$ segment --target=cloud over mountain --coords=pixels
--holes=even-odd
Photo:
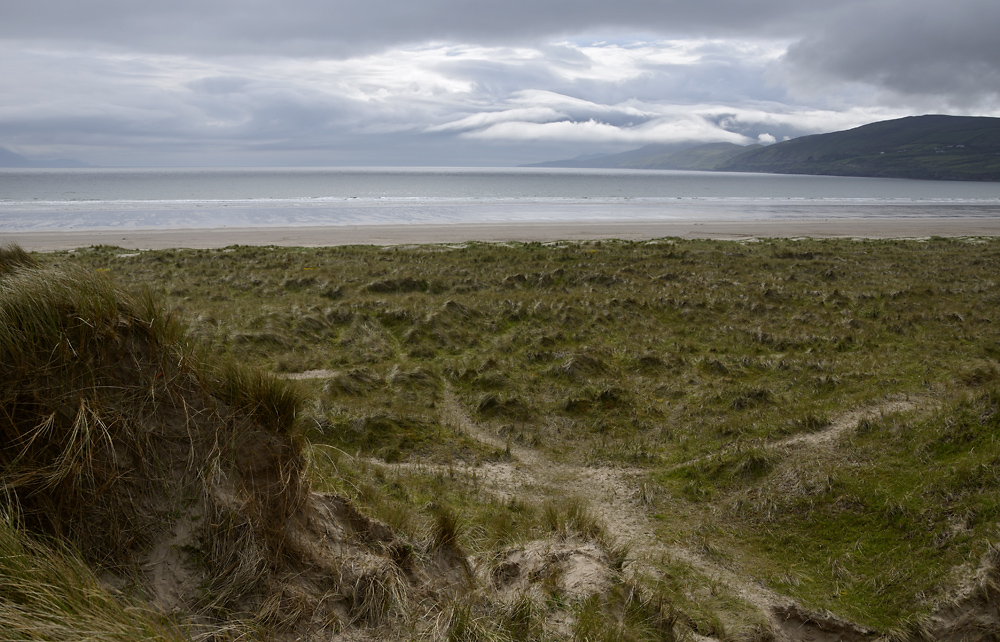
[[[684,140],[746,142],[834,130],[886,118],[928,112],[1000,114],[1000,55],[990,29],[1000,23],[1000,5],[982,0],[956,0],[946,5],[928,0],[708,2],[626,0],[616,3],[556,0],[495,3],[453,0],[352,2],[185,0],[169,4],[98,0],[86,3],[40,0],[9,5],[0,24],[0,82],[9,89],[0,96],[0,143],[24,154],[70,155],[104,164],[409,164],[511,164],[588,151],[616,151],[641,144]]]

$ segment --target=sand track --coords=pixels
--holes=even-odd
[[[628,545],[630,554],[625,572],[656,577],[660,573],[654,561],[667,559],[686,564],[713,582],[721,584],[768,619],[778,642],[842,640],[856,641],[876,639],[877,633],[825,614],[815,614],[802,609],[789,597],[770,590],[755,578],[743,575],[708,558],[693,548],[658,538],[656,525],[650,517],[649,498],[644,480],[648,471],[641,468],[579,466],[551,460],[539,451],[509,442],[474,420],[448,386],[443,391],[443,419],[464,434],[493,448],[510,451],[511,462],[488,462],[457,468],[503,501],[516,497],[543,501],[561,497],[581,497],[604,524],[605,530],[616,543]],[[912,400],[895,399],[843,412],[821,430],[767,443],[762,447],[806,457],[809,452],[830,448],[858,426],[860,421],[894,412],[910,411],[927,404]],[[405,462],[389,464],[373,459],[371,464],[390,469],[455,472],[455,466]],[[328,374],[324,371],[299,374],[296,378],[322,377]],[[684,466],[718,455],[714,454],[683,462],[677,466]]]
[[[473,438],[496,448],[509,448],[515,461],[508,463],[490,463],[476,468],[479,481],[502,497],[533,495],[543,499],[561,495],[585,498],[614,540],[629,545],[632,560],[627,571],[657,575],[653,560],[666,557],[685,563],[712,580],[726,586],[741,599],[756,608],[770,620],[778,640],[785,642],[874,639],[878,634],[828,615],[811,614],[799,608],[791,598],[772,591],[754,578],[744,576],[709,559],[688,547],[659,540],[645,504],[646,490],[643,483],[647,471],[641,468],[576,466],[549,460],[539,451],[506,443],[473,420],[450,390],[445,390],[446,417],[461,431]],[[822,430],[766,444],[767,448],[800,451],[816,450],[830,447],[852,430],[864,419],[915,409],[919,404],[909,400],[892,400],[848,411],[836,417]]]

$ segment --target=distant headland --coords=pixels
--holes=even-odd
[[[1000,181],[1000,118],[938,115],[925,115],[878,122],[845,131],[801,137],[767,146],[756,145],[742,146],[729,143],[715,143],[695,146],[653,145],[615,155],[591,155],[563,161],[554,161],[529,165],[535,167],[576,167],[721,171],[945,180]]]
[[[0,147],[0,168],[65,168],[90,167],[89,164],[73,159],[65,159],[65,158],[45,160],[33,160]]]

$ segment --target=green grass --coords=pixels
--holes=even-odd
[[[983,538],[995,539],[1000,521],[1000,476],[1000,418],[996,390],[951,405],[922,419],[899,414],[866,423],[863,430],[844,447],[851,466],[826,461],[810,473],[822,482],[794,493],[763,487],[775,505],[765,507],[748,500],[735,511],[750,533],[756,525],[759,534],[750,539],[751,548],[766,559],[784,548],[795,557],[795,568],[780,571],[798,577],[793,588],[787,580],[777,579],[778,585],[807,597],[813,605],[836,611],[856,612],[860,620],[886,629],[914,614],[929,610],[934,596],[940,597],[944,571],[975,560],[985,552]]]
[[[292,249],[257,247],[129,253],[108,246],[32,257],[44,264],[107,274],[118,281],[148,288],[170,309],[191,321],[193,338],[205,342],[208,358],[252,363],[278,373],[331,371],[301,385],[311,399],[297,417],[307,427],[314,485],[350,496],[388,523],[416,537],[431,537],[442,506],[449,509],[458,543],[474,554],[544,534],[548,520],[544,504],[499,500],[476,483],[475,465],[511,456],[468,436],[457,416],[476,423],[490,438],[562,464],[643,468],[645,509],[657,519],[660,540],[688,544],[806,604],[884,630],[926,614],[957,582],[954,568],[975,566],[990,541],[999,540],[995,468],[999,460],[995,410],[1000,381],[1000,241],[933,238],[921,241],[767,240],[752,243],[664,240],[645,243],[622,242]],[[827,446],[803,453],[779,441],[828,429],[845,412],[909,398],[915,410],[864,421]],[[275,398],[264,409],[280,415],[288,408]],[[623,617],[621,604],[596,608]],[[411,466],[390,469],[367,458]],[[729,618],[729,631],[751,631]]]

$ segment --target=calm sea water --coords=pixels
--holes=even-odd
[[[495,169],[415,168],[331,168],[194,169],[0,169],[0,231],[288,226],[553,221],[714,220],[953,216],[1000,217],[1000,184],[757,174],[629,170],[510,168]]]

